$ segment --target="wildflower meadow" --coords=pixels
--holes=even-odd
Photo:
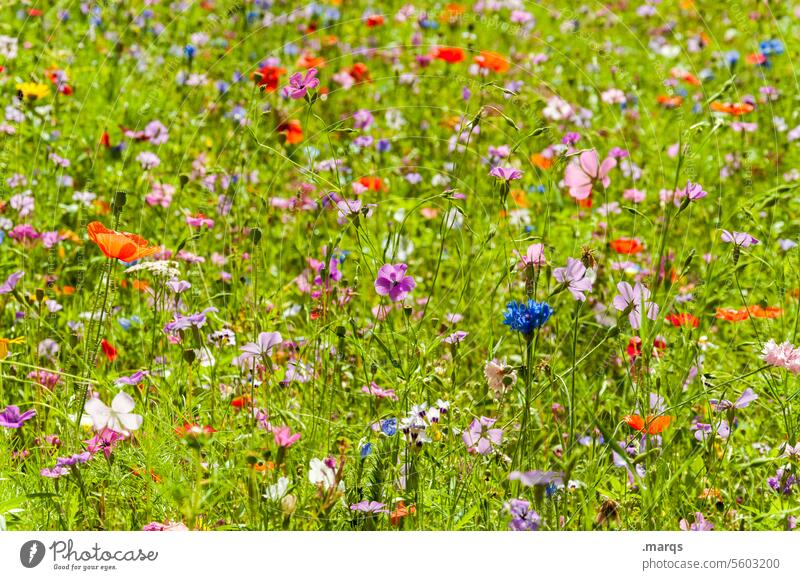
[[[316,530],[577,531],[793,531],[800,513],[800,196],[800,93],[794,64],[800,32],[800,2],[680,0],[435,2],[346,0],[4,0],[0,13],[0,529],[36,531]]]

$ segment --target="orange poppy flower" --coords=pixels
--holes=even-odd
[[[455,24],[465,11],[464,7],[458,4],[452,3],[453,4],[448,4],[443,8],[439,18],[440,22],[445,23]]]
[[[378,192],[379,191],[384,191],[387,189],[380,177],[370,176],[365,176],[358,179],[358,183],[365,187],[369,190]]]
[[[474,58],[474,62],[478,64],[481,68],[485,68],[498,73],[505,73],[510,67],[509,62],[501,55],[497,53],[489,51],[481,51],[479,55]]]
[[[756,318],[774,319],[780,317],[782,313],[781,309],[777,307],[770,307],[764,308],[759,305],[756,305],[749,307],[749,314]]]
[[[684,326],[697,328],[699,324],[699,319],[696,317],[688,313],[682,313],[680,314],[670,314],[666,316],[666,320],[676,327]]]
[[[290,120],[278,126],[279,133],[283,134],[287,144],[297,144],[303,142],[303,133],[301,124],[299,120]]]
[[[530,159],[533,164],[540,169],[545,170],[550,169],[553,164],[553,158],[544,156],[540,153],[535,153],[531,155]]]
[[[304,53],[301,57],[297,62],[297,66],[305,69],[316,68],[314,67],[320,68],[324,66],[325,62],[324,58],[320,57],[316,57],[309,53]]]
[[[634,414],[623,417],[623,421],[634,430],[653,435],[661,433],[664,429],[668,427],[673,417],[666,415],[658,416],[648,415],[646,419]]]
[[[392,525],[398,525],[401,519],[409,515],[415,514],[415,506],[413,505],[406,507],[405,501],[400,501],[390,515],[390,521]]]
[[[464,52],[460,48],[454,47],[439,47],[433,52],[433,57],[451,64],[457,63],[465,60]]]
[[[609,245],[616,252],[620,254],[626,254],[630,255],[637,254],[644,250],[643,244],[636,239],[621,238],[616,240],[611,241]]]
[[[134,261],[153,254],[161,249],[157,246],[150,246],[148,241],[134,234],[125,232],[119,232],[107,229],[102,223],[94,221],[87,226],[87,231],[90,239],[95,242],[106,257],[117,259],[127,263]]]
[[[761,65],[767,62],[767,58],[764,54],[760,53],[753,53],[746,56],[746,61],[750,64],[757,65]]]
[[[669,109],[678,107],[682,104],[683,100],[682,96],[676,95],[659,95],[657,98],[657,102],[664,107]]]
[[[747,310],[741,310],[730,308],[718,308],[715,315],[716,318],[734,322],[742,321],[748,319],[748,314]]]
[[[714,101],[710,105],[711,109],[716,112],[720,112],[736,116],[740,116],[753,111],[754,110],[754,106],[748,103],[723,103]]]

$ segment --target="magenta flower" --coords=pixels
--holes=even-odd
[[[543,265],[547,262],[544,253],[544,246],[540,243],[536,243],[530,245],[527,249],[526,253],[523,257],[517,250],[514,250],[514,254],[520,259],[517,265],[518,269],[523,270],[530,266],[535,268]]]
[[[593,187],[599,182],[606,188],[611,184],[608,174],[617,164],[616,159],[608,157],[600,164],[598,152],[594,149],[581,153],[577,161],[569,164],[566,169],[564,181],[568,188],[570,196],[578,200],[586,199],[591,195]]]
[[[120,441],[125,439],[124,435],[115,431],[106,428],[100,432],[95,434],[91,439],[84,441],[87,445],[87,451],[93,454],[100,452],[102,452],[107,459],[110,456],[114,448],[118,443]]]
[[[690,524],[686,519],[681,519],[679,525],[681,530],[686,531],[710,531],[714,529],[714,525],[712,523],[705,519],[704,515],[700,512],[696,512],[694,522]]]
[[[691,201],[696,201],[703,198],[707,196],[707,193],[700,184],[694,183],[687,181],[686,188],[682,192],[683,196],[687,197]]]
[[[520,179],[524,173],[520,170],[512,167],[502,167],[498,166],[491,169],[489,175],[507,182]]]
[[[741,232],[731,232],[727,230],[722,230],[721,241],[728,243],[732,243],[736,246],[742,248],[746,248],[752,245],[756,245],[760,243],[758,239],[747,233]]]
[[[291,429],[287,426],[282,426],[280,427],[273,427],[272,430],[276,445],[280,447],[289,448],[301,438],[301,433],[292,434]]]
[[[634,329],[638,329],[641,324],[641,318],[642,308],[644,308],[647,317],[652,320],[656,320],[658,315],[659,309],[658,305],[647,300],[650,295],[650,290],[638,282],[632,287],[628,282],[622,282],[617,285],[619,293],[613,300],[613,304],[616,309],[622,312],[628,312],[630,325]]]
[[[407,264],[385,264],[378,272],[374,285],[376,292],[383,297],[388,295],[392,302],[402,301],[415,287],[416,283],[412,276],[406,276]]]
[[[300,71],[290,77],[289,85],[283,88],[282,94],[286,97],[297,100],[304,98],[308,90],[317,87],[320,82],[316,76],[318,72],[316,68],[310,68],[304,76]]]
[[[363,386],[361,390],[365,393],[372,395],[379,399],[387,398],[394,401],[398,401],[398,397],[393,389],[384,389],[378,386],[375,382],[371,382],[370,386]]]
[[[592,291],[593,280],[587,276],[587,269],[581,261],[569,257],[567,263],[566,267],[557,268],[553,270],[553,274],[557,281],[565,285],[575,299],[581,301],[585,301],[586,297],[584,293]]]
[[[462,439],[467,446],[469,452],[484,455],[490,454],[493,448],[501,443],[504,430],[496,428],[492,428],[497,419],[482,417],[473,419],[468,429],[462,433]]]
[[[0,414],[0,426],[7,428],[14,429],[20,428],[26,422],[36,416],[36,411],[32,409],[20,414],[18,406],[9,405]]]

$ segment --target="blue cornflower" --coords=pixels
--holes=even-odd
[[[195,55],[196,54],[196,50],[194,46],[190,44],[187,44],[184,48],[184,54],[191,60]]]
[[[784,52],[784,48],[782,43],[778,40],[771,39],[760,42],[759,47],[761,53],[766,56],[775,55],[782,55]]]
[[[360,451],[360,455],[363,460],[365,458],[372,452],[373,448],[373,444],[370,442],[365,442],[361,447]]]
[[[504,314],[504,324],[524,335],[528,336],[546,323],[553,313],[552,307],[545,302],[539,302],[529,299],[527,303],[514,300],[507,304],[507,308]]]
[[[397,419],[393,418],[385,420],[381,422],[381,430],[385,435],[390,436],[394,436],[397,431]]]

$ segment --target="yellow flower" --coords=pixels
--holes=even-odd
[[[16,85],[16,89],[24,99],[34,100],[42,98],[49,94],[49,87],[44,84],[25,82]]]
[[[20,344],[24,342],[24,337],[18,337],[12,339],[0,338],[0,360],[4,360],[7,356],[9,351],[8,346],[10,344]]]

